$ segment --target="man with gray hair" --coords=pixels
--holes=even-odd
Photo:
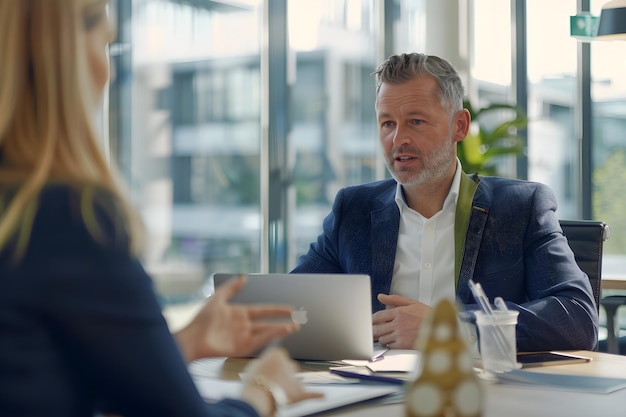
[[[376,68],[376,111],[379,135],[387,167],[393,178],[343,189],[338,192],[332,210],[323,223],[323,231],[291,272],[370,274],[372,283],[373,332],[375,340],[392,348],[413,348],[422,320],[441,299],[456,300],[470,310],[477,309],[468,284],[470,279],[481,284],[489,298],[503,297],[509,309],[519,311],[516,348],[520,351],[595,349],[598,338],[598,314],[588,277],[578,267],[556,215],[557,203],[554,193],[544,184],[519,180],[465,174],[457,157],[456,144],[465,139],[470,127],[470,114],[463,106],[464,89],[457,72],[447,61],[435,56],[413,53],[391,56]]]

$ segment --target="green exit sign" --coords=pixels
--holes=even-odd
[[[580,14],[575,16],[570,16],[570,35],[574,37],[581,38],[592,38],[596,36],[599,18],[597,16],[593,16],[589,14]]]

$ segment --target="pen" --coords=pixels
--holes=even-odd
[[[354,378],[363,380],[389,383],[399,385],[405,384],[405,380],[401,378],[397,378],[386,376],[381,375],[377,375],[373,373],[367,374],[346,370],[337,369],[330,369],[330,372],[338,375],[349,378]]]
[[[508,310],[508,309],[502,297],[496,297],[494,300],[494,302],[496,306],[499,311],[507,312]]]
[[[389,349],[390,348],[385,348],[384,350],[378,353],[372,357],[370,358],[370,362],[375,362],[384,359],[385,352],[386,353]]]
[[[481,308],[482,311],[487,315],[494,316],[494,312],[484,291],[480,283],[476,283],[470,278],[469,283],[471,292]],[[501,354],[506,357],[511,347],[499,323],[496,320],[494,328],[494,334],[497,347]]]

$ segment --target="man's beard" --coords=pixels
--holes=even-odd
[[[404,186],[411,187],[426,184],[440,179],[446,176],[450,169],[450,164],[455,158],[455,149],[456,143],[449,138],[445,146],[432,152],[426,156],[419,150],[407,147],[396,148],[391,154],[386,156],[386,164],[387,168],[396,181]],[[418,172],[412,172],[410,168],[406,170],[393,168],[396,153],[407,153],[420,160],[422,167]]]

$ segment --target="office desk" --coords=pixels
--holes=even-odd
[[[485,409],[483,417],[587,417],[591,416],[606,417],[626,417],[626,389],[607,394],[598,394],[564,391],[546,387],[534,388],[495,384],[485,381]],[[626,356],[615,355],[597,352],[579,351],[574,353],[590,356],[594,359],[589,363],[553,366],[532,369],[536,372],[626,378]],[[404,405],[400,403],[392,404],[382,404],[374,400],[369,402],[358,404],[319,414],[317,416],[335,417],[404,417]],[[240,363],[229,360],[223,369],[219,372],[219,376],[229,378],[240,368]]]
[[[537,388],[530,388],[486,383],[486,396],[484,417],[541,417],[545,416],[556,417],[587,417],[591,416],[606,417],[626,417],[626,388],[609,394],[597,394],[563,391],[545,387]],[[593,357],[591,363],[553,366],[532,369],[537,372],[599,376],[621,378],[626,378],[626,357],[597,352],[579,351],[575,353]],[[378,417],[382,415],[386,417],[404,417],[404,404],[377,405],[373,404],[356,405],[324,414],[329,417]]]
[[[603,290],[626,290],[626,274],[612,273],[604,273],[604,271],[602,275],[601,286]]]

